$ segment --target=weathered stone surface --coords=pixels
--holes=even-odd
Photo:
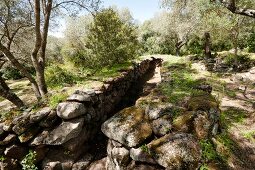
[[[12,123],[8,122],[9,123],[5,122],[3,125],[3,130],[7,132],[13,131],[12,130],[12,129],[14,125]]]
[[[88,141],[91,136],[90,137],[91,132],[90,134],[90,129],[86,128],[86,124],[85,126],[82,130],[77,137],[71,139],[65,143],[64,142],[63,147],[67,150],[71,151],[75,151],[82,147],[86,141]],[[88,147],[89,149],[89,146]]]
[[[156,165],[155,166],[153,165],[149,165],[140,163],[133,161],[128,165],[128,166],[126,170],[162,170],[166,169]]]
[[[85,170],[87,167],[88,169],[88,167],[93,159],[93,156],[90,154],[86,154],[83,158],[79,160],[75,163],[74,164],[73,163],[72,170]]]
[[[89,170],[106,170],[106,158],[104,158],[102,159],[92,163],[88,169]]]
[[[30,121],[30,115],[24,114],[14,119],[13,122],[14,125],[12,129],[17,135],[19,135],[25,132],[27,129],[28,128],[32,125],[31,124],[29,121]]]
[[[82,127],[84,123],[84,119],[82,118],[78,119],[72,120],[71,121],[63,122],[55,129],[49,133],[47,137],[45,138],[44,143],[50,145],[61,145],[69,140],[78,136],[82,129]]]
[[[151,120],[157,119],[168,113],[168,114],[171,113],[172,109],[173,106],[170,104],[164,104],[166,105],[160,104],[162,105],[149,105],[146,109],[146,113]]]
[[[33,150],[36,152],[35,161],[35,163],[39,163],[41,161],[45,158],[47,153],[48,153],[49,150],[50,149],[45,146],[41,146],[43,147],[37,147]]]
[[[149,152],[153,153],[152,155],[155,161],[160,165],[166,168],[171,169],[188,169],[192,170],[198,168],[198,164],[201,158],[201,149],[198,142],[195,139],[191,134],[179,133],[172,133],[174,134],[169,134],[165,136],[158,139],[154,140],[147,145]]]
[[[26,155],[27,151],[27,149],[25,147],[14,145],[11,146],[6,148],[4,152],[4,154],[8,157],[20,160]]]
[[[8,135],[1,141],[0,142],[0,146],[3,145],[1,146],[6,145],[7,145],[16,140],[16,135],[14,134],[10,134]]]
[[[57,114],[60,118],[65,119],[70,119],[75,118],[82,115],[86,114],[86,110],[87,111],[85,107],[82,103],[74,102],[62,102],[64,103],[60,103],[57,107]]]
[[[140,162],[150,163],[153,164],[157,164],[156,162],[147,150],[144,148],[144,151],[141,147],[136,149],[134,148],[133,147],[130,151],[130,156],[132,159],[132,160]],[[147,146],[143,146],[145,147]]]
[[[39,126],[46,128],[53,126],[55,122],[57,122],[58,119],[61,119],[57,116],[57,112],[55,110],[51,110],[51,111],[48,115],[48,116],[41,120],[39,124]]]
[[[170,116],[166,115],[162,117],[155,120],[153,120],[152,124],[152,128],[155,135],[159,136],[163,136],[169,132],[172,128],[171,120]]]
[[[203,92],[206,94],[196,95],[197,96],[192,96],[188,102],[188,110],[196,111],[200,110],[205,111],[209,111],[211,109],[216,109],[218,108],[218,104],[215,98],[210,94]]]
[[[48,162],[44,164],[43,163],[42,169],[45,170],[62,170],[61,162],[57,161],[53,162]]]
[[[30,140],[39,132],[40,128],[39,126],[33,126],[31,127],[25,132],[19,136],[18,137],[19,141],[22,143],[28,142]]]
[[[51,112],[51,108],[47,107],[44,108],[37,112],[36,113],[30,114],[30,123],[36,123],[43,119],[45,117]]]
[[[206,112],[204,112],[199,114],[198,114],[196,118],[194,120],[194,127],[195,133],[199,140],[200,139],[204,139],[208,138],[208,137],[210,133],[211,123],[208,116]]]
[[[178,130],[182,130],[186,128],[189,128],[191,126],[193,117],[194,117],[194,112],[185,112],[184,114],[179,116],[173,120],[173,124],[174,128]]]
[[[4,128],[3,130],[4,124],[2,123],[0,123],[0,138],[1,136],[4,132]]]
[[[6,158],[6,159],[0,162],[0,169],[3,170],[18,170],[22,169],[18,166],[18,161],[16,159]]]
[[[38,146],[44,144],[44,141],[47,136],[49,136],[49,132],[50,134],[49,130],[44,130],[43,132],[39,134],[31,141],[30,145],[33,146]]]
[[[113,117],[109,119],[102,125],[101,129],[104,134],[111,139],[115,140],[129,147],[134,147],[140,144],[146,139],[151,136],[152,132],[152,130],[148,122],[148,119],[144,112],[144,110],[139,108],[133,107],[129,107],[131,108],[126,108],[121,111],[113,116]]]
[[[80,103],[84,102],[88,102],[92,100],[90,96],[91,95],[83,94],[73,94],[67,98],[67,101],[82,102]]]
[[[125,168],[128,164],[130,160],[130,154],[128,149],[124,148],[122,144],[113,140],[108,140],[107,151],[107,159],[106,163],[107,169],[125,169]]]

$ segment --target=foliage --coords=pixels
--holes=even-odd
[[[55,94],[49,97],[48,103],[49,101],[49,106],[52,108],[56,108],[59,103],[65,101],[67,99],[68,95],[67,93],[59,93]]]
[[[239,109],[230,107],[226,110],[222,111],[220,117],[221,122],[224,122],[224,128],[228,129],[230,127],[235,123],[241,123],[243,122],[246,115],[246,111]]]
[[[143,144],[145,145],[143,145],[139,148],[143,149],[141,150],[147,153],[149,153],[149,149],[147,145]]]
[[[137,37],[134,26],[123,23],[117,13],[113,9],[109,8],[108,9],[104,9],[96,14],[93,24],[91,24],[87,38],[86,45],[88,53],[86,52],[88,56],[87,59],[88,63],[84,66],[91,68],[106,66],[110,66],[114,64],[119,64],[127,61],[131,59],[135,58],[139,48]]]
[[[47,85],[50,87],[54,88],[55,87],[60,87],[65,85],[66,84],[72,84],[76,82],[77,78],[77,77],[70,72],[62,68],[57,65],[53,65],[48,67],[47,67],[45,72]]]
[[[38,169],[34,163],[36,159],[36,152],[31,150],[29,150],[29,153],[25,156],[21,162],[22,168],[22,170],[38,170]]]
[[[196,36],[190,40],[187,45],[187,47],[186,47],[189,54],[202,54],[203,52],[204,45],[202,44],[204,44],[202,40],[202,39],[197,36]]]
[[[200,143],[200,145],[202,149],[202,156],[203,160],[207,161],[206,162],[210,161],[215,160],[218,158],[218,155],[214,148],[214,147],[211,141],[207,140],[201,140]]]
[[[2,155],[1,154],[0,159],[1,162],[5,160],[6,158]]]
[[[247,69],[253,66],[253,64],[249,56],[247,55],[239,54],[241,55],[228,54],[225,58],[224,56],[224,61],[227,65],[231,67],[238,66],[243,66],[241,67]]]
[[[255,32],[253,32],[250,36],[247,43],[248,44],[248,48],[249,52],[251,52],[255,53]]]
[[[10,80],[10,79],[15,80],[17,80],[25,77],[20,73],[20,71],[14,67],[10,65],[11,66],[4,67],[2,70],[3,74],[3,78]],[[35,71],[33,67],[28,66],[24,65],[24,67],[30,72],[28,73],[35,74]]]

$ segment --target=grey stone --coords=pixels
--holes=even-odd
[[[129,147],[134,147],[140,144],[145,140],[152,135],[152,129],[150,125],[147,117],[145,114],[143,109],[138,108],[134,107],[129,107],[131,108],[126,108],[116,114],[105,122],[103,124],[101,127],[102,132],[109,138],[119,142],[124,145],[128,146]]]
[[[44,142],[45,138],[49,135],[49,131],[48,130],[44,130],[43,132],[39,134],[31,141],[30,145],[33,146],[38,146],[44,144]]]
[[[90,154],[85,154],[87,155],[83,156],[83,158],[79,160],[75,163],[73,164],[72,169],[73,170],[85,170],[90,164],[93,159],[93,156]]]
[[[3,145],[1,146],[6,145],[7,145],[16,140],[16,135],[14,134],[9,134],[1,141],[0,142],[0,146]]]
[[[147,150],[144,149],[144,151],[141,147],[136,149],[135,148],[131,148],[130,153],[130,157],[135,161],[149,163],[153,164],[157,164],[156,162]],[[145,144],[143,147],[147,147]]]
[[[159,136],[163,136],[167,134],[172,128],[171,120],[170,116],[166,115],[162,117],[152,121],[152,128],[155,135]]]
[[[85,94],[73,94],[67,98],[67,101],[84,102],[88,102],[91,101],[91,97],[89,95]]]
[[[42,169],[45,170],[62,170],[61,162],[57,161],[53,162],[48,162],[42,165],[43,166]]]
[[[86,110],[85,106],[81,103],[73,102],[63,102],[65,103],[60,103],[57,107],[57,114],[60,118],[65,119],[70,119],[78,117],[82,115],[86,114]]]
[[[4,152],[4,154],[8,157],[20,160],[24,158],[23,157],[27,154],[27,149],[24,147],[16,145],[12,145],[12,146],[6,148]]]
[[[88,169],[89,170],[106,170],[106,158],[104,158],[102,159],[92,163]]]
[[[58,119],[60,119],[57,115],[57,114],[55,110],[51,110],[51,111],[48,115],[48,116],[41,120],[39,124],[39,126],[46,128],[51,127],[55,124],[55,121],[56,123]]]
[[[84,123],[84,118],[79,118],[81,119],[75,119],[70,121],[64,122],[63,122],[55,129],[50,132],[46,138],[45,137],[44,143],[50,145],[61,145],[68,141],[69,140],[78,136],[82,129],[82,127]]]
[[[164,170],[166,169],[159,166],[155,165],[141,164],[140,162],[138,163],[134,161],[130,161],[132,162],[127,166],[126,170]]]
[[[199,163],[201,159],[201,149],[198,142],[191,134],[179,133],[172,133],[158,139],[154,140],[148,144],[147,144],[149,152],[153,153],[152,155],[155,161],[160,165],[166,168],[171,169],[186,169],[190,170],[197,169],[199,165]]]
[[[40,128],[39,126],[32,126],[34,127],[30,127],[29,129],[19,136],[18,137],[20,142],[23,143],[27,142],[33,138],[34,138],[37,133],[39,132]]]
[[[0,123],[0,138],[1,136],[4,132],[4,128],[3,130],[4,124],[2,123]]]
[[[33,114],[30,114],[30,123],[36,123],[43,119],[44,117],[49,116],[47,115],[51,112],[51,108],[47,107],[44,108],[37,112]]]
[[[20,170],[20,167],[17,165],[19,164],[17,160],[15,159],[10,158],[6,158],[6,159],[0,162],[0,169],[3,170]]]
[[[159,118],[165,115],[166,114],[170,114],[168,113],[172,111],[172,107],[174,107],[170,104],[165,104],[167,105],[161,105],[149,106],[145,109],[147,110],[145,111],[148,116],[150,120],[154,120]]]

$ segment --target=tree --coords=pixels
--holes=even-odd
[[[135,27],[129,24],[124,23],[120,18],[116,11],[111,8],[107,8],[97,13],[91,26],[90,25],[89,32],[87,38],[86,44],[87,50],[87,54],[92,65],[90,67],[97,66],[95,67],[104,66],[110,66],[116,64],[122,63],[134,58],[136,56],[138,49],[138,42]]]
[[[72,1],[64,0],[36,0],[32,1],[28,0],[4,0],[0,2],[0,10],[1,14],[0,21],[0,50],[16,68],[20,70],[20,71],[31,83],[35,93],[38,99],[45,96],[47,92],[47,86],[45,82],[44,72],[46,60],[46,50],[48,33],[50,22],[51,17],[60,13],[64,9],[68,10],[79,11],[77,9],[83,8],[89,11],[93,10],[97,10],[100,0],[70,0]],[[33,27],[35,38],[34,46],[31,53],[31,60],[36,72],[36,80],[28,71],[19,61],[15,55],[12,50],[12,46],[16,46],[14,42],[17,36],[19,36],[23,29],[24,30],[28,29]]]
[[[2,73],[0,73],[0,96],[5,98],[11,102],[15,105],[20,108],[25,106],[23,102],[16,94],[12,92],[8,86],[5,81],[2,77]],[[2,67],[8,60],[7,61],[2,53],[0,56],[0,70]]]
[[[214,2],[212,3],[217,4],[219,3],[225,7],[227,9],[232,12],[232,13],[246,16],[250,17],[255,18],[255,10],[254,1],[252,0],[217,0],[203,0],[209,2]],[[163,0],[162,2],[163,6],[171,6],[174,2],[178,2],[183,4],[186,5],[188,1],[198,1],[196,0]],[[239,7],[241,6],[246,6],[244,7]],[[248,8],[247,6],[248,4]]]

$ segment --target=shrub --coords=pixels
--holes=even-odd
[[[34,163],[36,159],[35,160],[36,156],[36,152],[31,150],[29,150],[29,152],[24,158],[21,162],[22,168],[22,170],[38,170],[38,169],[35,165]]]
[[[72,74],[72,73],[67,71],[56,65],[52,65],[52,66],[47,67],[45,72],[46,78],[46,82],[48,86],[53,88],[56,87],[60,87],[66,84],[72,84],[76,82],[77,77]]]
[[[187,48],[187,52],[190,54],[202,54],[203,52],[204,46],[203,48],[203,43],[202,39],[198,37],[195,37],[189,41],[186,48]]]
[[[249,68],[252,67],[253,64],[251,60],[248,55],[239,55],[229,54],[224,58],[224,62],[229,66],[236,69],[237,70],[244,70]],[[235,68],[236,67],[238,68]]]
[[[90,68],[106,66],[110,66],[114,64],[119,64],[127,61],[131,59],[135,58],[138,52],[139,46],[135,30],[135,27],[129,24],[122,22],[117,13],[113,9],[109,8],[108,9],[104,9],[96,14],[93,24],[91,24],[87,38],[87,45],[86,43],[87,50],[86,55],[89,55],[86,57],[88,64],[85,65]]]
[[[17,80],[25,77],[20,73],[20,71],[14,67],[10,65],[11,66],[8,66],[4,68],[3,68],[1,72],[3,72],[3,78],[8,79]],[[33,67],[24,65],[25,67],[29,72],[29,73],[34,74],[35,74],[35,69]]]
[[[249,38],[247,43],[248,45],[248,51],[250,52],[254,52],[255,54],[255,32],[253,32]]]

